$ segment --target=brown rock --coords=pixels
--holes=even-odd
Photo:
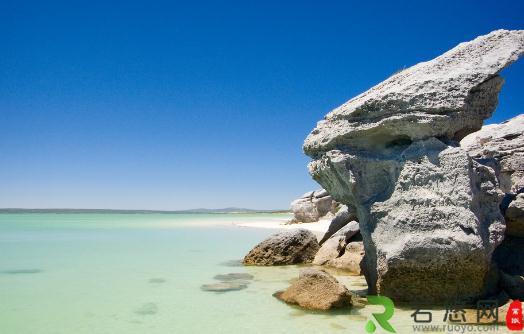
[[[344,270],[356,275],[361,275],[362,273],[361,267],[365,252],[363,242],[350,242],[346,247],[343,255],[337,258],[328,261],[326,265],[339,269]]]
[[[301,271],[299,277],[287,290],[276,292],[274,296],[283,301],[290,304],[295,304],[307,309],[314,310],[328,310],[332,308],[339,308],[351,305],[351,295],[347,288],[339,282],[331,275],[324,271],[309,268]]]
[[[295,229],[281,232],[274,234],[254,247],[245,257],[243,261],[243,265],[258,265],[262,266],[275,265],[283,265],[304,263],[308,263],[312,262],[320,246],[315,235],[310,231],[303,229]]]

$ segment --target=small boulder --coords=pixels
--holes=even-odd
[[[346,246],[352,237],[359,233],[359,227],[358,222],[352,220],[352,222],[343,227],[337,232],[324,242],[313,260],[313,264],[318,265],[322,265],[333,259],[334,259],[342,255]]]
[[[313,310],[328,310],[334,308],[339,308],[351,305],[351,295],[347,288],[332,276],[324,271],[309,268],[301,271],[298,278],[289,288],[284,291],[280,291],[274,294],[275,297],[289,304],[295,304],[306,309]]]
[[[314,234],[308,230],[302,229],[296,229],[280,232],[272,235],[254,247],[245,257],[243,261],[243,265],[258,265],[262,266],[275,265],[284,265],[306,263],[312,262],[320,247]]]

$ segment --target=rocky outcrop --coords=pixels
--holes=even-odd
[[[486,125],[480,130],[465,137],[460,144],[473,158],[479,160],[493,168],[497,174],[501,189],[505,193],[514,195],[524,191],[524,115],[520,115],[505,122],[498,124]]]
[[[344,285],[340,283],[332,276],[324,271],[312,269],[305,269],[300,272],[298,280],[292,283],[290,287],[284,291],[275,292],[274,296],[287,303],[299,305],[301,307],[312,310],[328,310],[334,308],[346,307],[351,305],[351,294]]]
[[[481,128],[484,119],[490,117],[496,106],[503,80],[498,73],[524,53],[524,31],[499,30],[458,46],[433,60],[418,64],[395,75],[330,112],[309,135],[304,144],[304,150],[313,160],[309,166],[310,173],[338,202],[355,206],[357,212],[366,254],[365,273],[371,294],[381,293],[398,301],[435,304],[470,303],[495,288],[496,282],[491,279],[491,258],[493,251],[504,238],[504,220],[498,208],[503,196],[495,171],[492,166],[470,156],[458,143],[464,136]]]
[[[291,203],[291,209],[294,215],[294,217],[291,223],[307,223],[316,222],[322,219],[332,219],[334,214],[338,211],[339,203],[335,202],[325,189],[319,189],[321,190],[311,191],[306,193]]]
[[[303,229],[294,229],[277,233],[272,235],[257,245],[247,254],[243,260],[243,265],[259,265],[263,266],[272,265],[284,265],[306,263],[312,262],[320,246],[315,235],[310,231]]]
[[[341,205],[337,212],[336,212],[335,216],[330,223],[328,229],[319,242],[320,246],[333,235],[338,231],[351,222],[357,220],[356,212],[353,206]],[[353,225],[358,229],[358,223]]]
[[[355,241],[347,244],[342,255],[336,258],[329,260],[326,265],[337,269],[345,271],[354,275],[362,275],[362,269],[365,252],[363,242],[359,241]]]
[[[343,227],[333,235],[321,246],[314,259],[313,264],[318,265],[324,265],[329,261],[337,258],[344,254],[345,248],[352,238],[359,234],[359,227],[358,222],[352,220],[352,222]]]

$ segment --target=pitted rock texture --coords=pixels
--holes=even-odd
[[[524,191],[524,114],[522,114],[500,124],[495,124],[483,126],[482,129],[465,137],[460,143],[461,147],[468,151],[468,154],[475,159],[483,161],[484,164],[490,164],[495,170],[500,183],[501,188],[505,193],[516,194]]]
[[[337,211],[340,203],[335,202],[325,189],[319,189],[319,190],[307,192],[299,198],[295,200],[291,203],[291,209],[294,215],[294,217],[291,223],[305,223],[316,222],[322,219],[331,219]]]
[[[497,73],[519,58],[524,52],[524,31],[497,30],[487,35],[481,36],[472,41],[461,44],[433,60],[417,64],[396,74],[367,91],[350,100],[327,114],[324,120],[320,121],[304,143],[304,152],[315,159],[325,152],[343,147],[366,149],[381,149],[399,143],[436,137],[459,140],[468,134],[481,128],[484,119],[490,117],[498,102],[498,94],[504,81]]]
[[[275,292],[274,296],[287,303],[295,304],[306,309],[315,310],[327,310],[335,308],[347,307],[351,305],[351,294],[344,285],[339,282],[331,275],[324,271],[313,269],[305,269],[300,272],[298,280],[292,283],[290,287],[284,291]]]
[[[310,173],[338,202],[353,205],[357,211],[366,254],[364,270],[371,294],[378,293],[403,302],[435,304],[468,303],[497,290],[491,263],[492,252],[504,239],[505,224],[499,208],[504,194],[500,189],[495,169],[470,156],[456,141],[481,128],[483,120],[491,115],[497,104],[497,97],[503,81],[498,73],[524,53],[524,31],[498,30],[467,43],[463,43],[434,60],[418,64],[397,74],[328,114],[309,135],[304,144],[304,151],[314,159],[309,166]]]
[[[316,255],[313,261],[313,264],[318,265],[324,265],[329,261],[339,257],[344,254],[346,246],[353,238],[359,234],[359,227],[358,222],[353,221],[348,224],[340,229],[323,243]]]
[[[312,262],[320,246],[315,235],[310,231],[303,229],[296,229],[280,232],[272,235],[257,245],[247,254],[243,260],[243,265],[258,265],[262,266],[273,265],[282,265],[308,263]]]
[[[341,205],[337,212],[336,212],[335,216],[330,223],[328,229],[319,242],[320,245],[323,245],[324,242],[343,228],[348,225],[352,222],[356,223],[352,225],[354,225],[358,232],[359,229],[358,224],[356,221],[358,219],[354,207],[345,205]]]

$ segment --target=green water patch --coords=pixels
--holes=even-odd
[[[221,266],[232,267],[243,267],[242,260],[230,260],[220,263]]]

